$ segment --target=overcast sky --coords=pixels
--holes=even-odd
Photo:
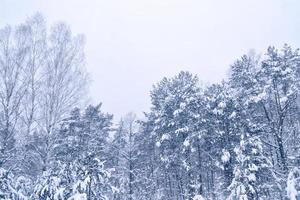
[[[294,0],[143,0],[15,0],[0,0],[0,26],[2,27],[7,24],[16,24],[24,21],[37,12],[41,12],[49,24],[59,21],[63,21],[69,24],[73,32],[86,34],[87,41],[86,47],[87,69],[90,73],[92,80],[90,94],[93,103],[103,102],[104,111],[116,114],[116,119],[130,111],[136,112],[140,115],[142,111],[147,111],[150,105],[149,92],[154,84],[165,76],[173,76],[181,70],[187,70],[197,74],[202,81],[216,82],[225,78],[231,63],[237,58],[251,49],[262,52],[270,45],[281,47],[285,42],[295,47],[300,47],[300,0]]]

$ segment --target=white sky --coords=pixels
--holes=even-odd
[[[285,42],[295,47],[300,47],[300,0],[294,0],[50,0],[0,0],[0,26],[2,27],[6,24],[16,24],[24,21],[38,11],[45,16],[48,24],[58,21],[64,21],[69,24],[74,33],[85,33],[87,40],[86,48],[87,62],[87,69],[90,73],[92,80],[90,94],[93,103],[103,102],[104,111],[112,113],[118,118],[128,112],[132,111],[140,115],[142,111],[148,111],[150,104],[149,92],[154,84],[165,76],[173,76],[181,70],[188,70],[199,75],[200,79],[204,81],[215,82],[225,78],[230,64],[250,49],[254,49],[258,52],[263,52],[270,45],[281,47]]]

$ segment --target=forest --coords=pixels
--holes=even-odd
[[[84,51],[85,39],[84,35],[72,34],[70,27],[64,23],[56,23],[49,29],[43,16],[36,14],[17,26],[6,25],[0,31],[0,199],[15,200],[300,200],[300,56],[299,51],[286,44],[278,49],[270,45],[263,54],[250,53],[239,57],[230,67],[228,77],[219,83],[203,84],[196,75],[184,70],[173,77],[166,77],[154,85],[149,93],[151,101],[149,112],[145,112],[143,117],[138,117],[133,113],[129,113],[116,123],[113,119],[113,115],[102,110],[101,103],[94,105],[88,103],[87,94],[89,82]]]

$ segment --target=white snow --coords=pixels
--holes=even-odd
[[[287,194],[290,200],[298,200],[300,197],[300,191],[296,189],[298,188],[299,190],[300,182],[300,170],[297,168],[295,168],[291,170],[288,176],[287,185]]]
[[[156,143],[157,148],[158,147],[162,146],[161,145],[161,144],[158,140]]]
[[[224,102],[220,102],[218,105],[218,107],[223,108],[225,108],[226,107],[226,103]]]
[[[193,197],[193,200],[205,200],[201,195],[197,195]]]
[[[87,200],[87,195],[84,193],[76,193],[76,194],[69,198],[67,199],[70,200]]]
[[[180,103],[180,107],[182,110],[186,107],[186,103],[185,102],[181,102],[183,103]]]
[[[169,134],[163,134],[161,138],[161,141],[168,140],[171,138]]]
[[[64,195],[64,192],[65,188],[59,188],[56,192],[54,196],[54,199],[57,200],[63,199]]]
[[[181,109],[178,109],[174,111],[173,114],[174,116],[178,116],[182,111]]]
[[[230,159],[230,153],[228,151],[224,150],[223,149],[223,154],[221,158],[221,159],[223,163],[227,163]]]
[[[229,119],[231,119],[235,117],[236,116],[236,112],[234,110],[231,115],[230,114]]]
[[[176,134],[186,132],[190,131],[189,130],[189,128],[187,127],[183,127],[185,128],[178,128],[175,132]]]
[[[287,101],[289,99],[285,96],[280,98],[280,102],[281,104],[285,104]]]
[[[187,147],[190,145],[190,141],[187,139],[186,138],[183,144],[186,148]]]
[[[249,168],[251,171],[258,171],[258,167],[253,163],[252,163]]]
[[[252,173],[247,176],[249,180],[250,181],[256,181],[256,177],[254,173]]]

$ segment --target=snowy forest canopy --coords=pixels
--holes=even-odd
[[[101,104],[82,107],[86,102],[84,98],[88,85],[88,77],[85,70],[84,39],[82,35],[73,35],[69,27],[63,23],[56,24],[48,30],[43,17],[39,13],[16,27],[7,26],[0,29],[0,199],[23,200],[27,199],[40,200],[174,200],[268,200],[300,199],[300,67],[300,52],[285,44],[280,50],[270,46],[262,57],[252,54],[242,56],[231,65],[228,80],[202,87],[196,75],[186,72],[181,72],[174,77],[163,79],[151,89],[151,110],[140,120],[131,112],[116,124],[112,121],[113,115],[101,112]]]

